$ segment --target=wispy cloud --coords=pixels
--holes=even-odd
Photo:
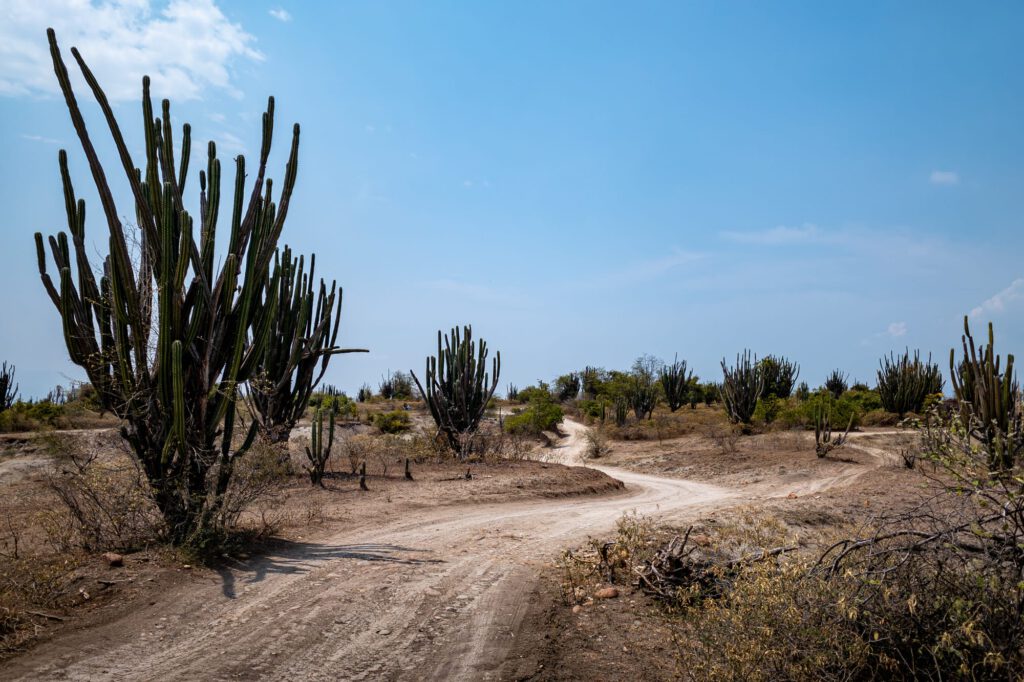
[[[898,322],[889,323],[887,330],[887,334],[892,337],[901,337],[906,335],[907,331],[907,323],[902,321]]]
[[[970,315],[975,318],[985,314],[1001,313],[1005,310],[1008,304],[1024,297],[1024,278],[1017,278],[1007,287],[986,300],[978,306],[972,309]]]
[[[223,89],[236,96],[242,95],[232,84],[229,66],[238,58],[260,62],[264,56],[254,47],[255,39],[238,24],[230,22],[213,0],[171,0],[161,11],[155,11],[150,0],[4,0],[0,33],[0,96],[35,96],[55,93],[58,89],[45,36],[46,27],[53,26],[66,60],[70,60],[69,47],[77,47],[112,101],[136,100],[140,95],[142,75],[150,75],[155,96],[186,100],[199,98],[207,88]],[[85,86],[77,74],[72,76],[78,86]],[[69,71],[75,74],[76,68],[69,64]]]
[[[780,226],[758,231],[739,232],[731,231],[722,232],[721,236],[729,241],[746,244],[769,245],[776,245],[812,242],[822,240],[823,234],[817,225],[806,223],[800,227]]]
[[[26,140],[48,144],[57,145],[61,144],[61,140],[56,139],[37,135],[29,134],[22,134],[21,138]]]
[[[282,8],[276,8],[269,10],[270,17],[271,16],[279,21],[286,23],[292,21],[292,16],[289,12]]]
[[[960,179],[958,173],[954,171],[933,170],[930,174],[929,178],[930,184],[951,186],[959,184]]]

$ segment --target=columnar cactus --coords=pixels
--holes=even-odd
[[[720,362],[723,373],[723,382],[720,388],[720,394],[732,423],[750,424],[758,401],[764,391],[764,378],[759,364],[748,349],[741,355],[737,355],[736,365],[731,368],[727,366],[724,359]]]
[[[4,361],[0,369],[0,412],[10,409],[16,401],[19,387],[14,381],[15,371],[14,365],[9,365]]]
[[[310,443],[304,449],[310,464],[305,467],[310,477],[311,484],[323,486],[322,480],[328,463],[333,445],[335,432],[335,419],[337,411],[336,405],[332,403],[328,409],[320,408],[315,410],[312,421]],[[324,424],[325,418],[327,422],[326,438]]]
[[[675,412],[688,401],[693,371],[687,372],[687,362],[678,360],[677,355],[672,364],[663,366],[658,376],[667,402],[671,412]]]
[[[847,375],[837,368],[831,372],[824,382],[824,387],[835,399],[839,399],[848,389]]]
[[[85,202],[74,194],[66,151],[60,150],[59,161],[69,230],[47,240],[58,277],[56,286],[47,272],[47,254],[42,234],[35,234],[41,280],[62,319],[66,345],[72,361],[83,367],[103,406],[123,419],[122,433],[142,465],[174,542],[187,542],[197,530],[223,523],[222,505],[236,459],[249,448],[257,431],[255,420],[236,439],[238,387],[256,371],[273,330],[283,272],[268,272],[288,211],[297,171],[299,127],[296,123],[278,203],[265,173],[273,131],[274,101],[271,97],[262,121],[262,144],[247,202],[245,157],[237,156],[232,210],[226,243],[217,244],[221,197],[221,165],[214,142],[209,143],[205,168],[199,172],[199,204],[196,218],[184,207],[191,149],[190,126],[183,125],[180,148],[175,149],[169,102],[164,99],[160,116],[154,116],[148,76],[141,83],[146,159],[136,167],[108,99],[76,48],[72,53],[107,122],[135,206],[127,211],[118,207],[79,107],[52,28],[48,33],[52,61],[72,121],[89,166],[107,224],[109,251],[98,273],[88,258],[92,247],[85,239]],[[138,227],[137,248],[133,248],[120,218],[132,214]],[[264,292],[271,305],[260,306],[259,292]]]
[[[1001,358],[994,353],[994,335],[992,323],[988,328],[988,345],[977,348],[970,332],[968,319],[965,315],[962,341],[964,358],[958,366],[955,360],[955,350],[950,350],[950,373],[955,395],[960,405],[961,418],[974,437],[983,444],[992,470],[1008,470],[1016,463],[1024,449],[1024,422],[1019,385],[1014,375],[1014,355],[1007,355],[1005,368],[1001,369]]]
[[[275,253],[273,273],[254,298],[255,310],[254,321],[269,313],[272,321],[269,336],[249,384],[246,398],[263,438],[270,443],[285,442],[297,422],[305,413],[310,397],[324,375],[331,357],[337,354],[368,351],[364,349],[343,349],[336,346],[342,307],[342,291],[334,281],[328,289],[323,279],[314,287],[315,256],[311,256],[309,273],[304,272],[304,257],[294,258],[286,245],[280,253]],[[269,285],[273,281],[280,282],[275,292]]]
[[[792,393],[796,380],[799,376],[799,365],[782,356],[777,356],[768,355],[760,361],[760,369],[763,376],[764,384],[763,392],[765,396],[770,395],[783,399],[789,398]]]
[[[881,402],[886,410],[902,416],[909,412],[920,413],[928,395],[941,393],[944,383],[937,364],[933,363],[929,354],[927,361],[922,361],[918,350],[912,356],[907,349],[904,354],[898,357],[891,353],[889,357],[882,357],[877,375],[877,388]]]
[[[422,384],[414,372],[410,372],[427,404],[439,431],[460,458],[465,458],[469,453],[471,436],[476,432],[487,406],[497,387],[500,371],[500,351],[493,360],[491,374],[487,372],[488,349],[485,340],[473,341],[471,326],[465,326],[460,334],[459,328],[452,328],[450,335],[443,335],[439,330],[437,356],[427,356],[424,380]]]

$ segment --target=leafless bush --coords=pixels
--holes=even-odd
[[[584,436],[586,443],[586,457],[593,459],[601,458],[606,455],[611,451],[604,433],[599,429],[591,428],[586,430]]]
[[[247,453],[233,464],[234,469],[228,489],[224,496],[219,512],[220,517],[218,526],[222,528],[233,528],[237,526],[242,514],[254,507],[259,512],[263,532],[269,532],[276,520],[267,514],[279,497],[282,483],[287,479],[290,473],[289,459],[283,457],[280,449],[269,443],[257,442]]]
[[[736,453],[738,444],[743,434],[740,428],[731,424],[711,423],[706,425],[703,430],[704,435],[715,444],[722,454],[732,454]]]
[[[50,537],[59,544],[75,545],[90,551],[111,549],[126,550],[135,549],[154,541],[164,529],[162,518],[151,497],[146,479],[136,460],[125,453],[120,457],[99,457],[98,444],[73,436],[52,433],[44,436],[49,450],[56,457],[56,466],[49,476],[49,486],[61,502],[70,522],[63,533],[58,528]],[[58,546],[58,551],[67,551],[72,546]],[[55,527],[61,525],[60,520],[54,520]]]

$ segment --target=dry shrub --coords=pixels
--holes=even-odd
[[[565,551],[557,562],[561,575],[560,585],[563,602],[568,605],[583,603],[596,588],[603,584],[629,584],[633,582],[634,569],[650,557],[656,545],[654,526],[649,518],[633,513],[624,515],[617,521],[615,538],[608,542],[591,538],[584,547]]]
[[[705,425],[702,431],[704,436],[713,442],[723,455],[732,454],[737,452],[738,444],[743,435],[741,428],[739,426],[727,423],[711,423]]]
[[[606,455],[611,451],[603,431],[596,428],[590,428],[585,432],[584,436],[586,443],[586,448],[585,453],[588,458],[597,459]]]
[[[1012,471],[988,472],[988,455],[954,421],[946,427],[924,432],[921,457],[934,464],[934,473],[921,475],[928,492],[912,510],[879,517],[866,531],[843,537],[814,560],[799,556],[778,562],[763,562],[747,567],[721,596],[692,603],[682,598],[676,602],[680,668],[693,680],[781,680],[954,679],[991,680],[1018,679],[1024,664],[1024,472],[1020,464]]]
[[[237,527],[245,512],[254,512],[253,520],[257,522],[256,530],[262,534],[269,534],[281,519],[275,512],[283,495],[282,487],[291,475],[290,461],[276,445],[257,441],[247,453],[235,461],[230,484],[224,496],[218,526],[228,529]]]
[[[55,470],[49,474],[49,486],[62,504],[62,509],[47,511],[39,521],[50,529],[49,536],[57,551],[63,552],[78,548],[89,551],[104,550],[130,551],[144,546],[156,540],[164,528],[162,518],[151,497],[145,475],[134,458],[123,451],[116,456],[100,456],[100,449],[116,451],[116,445],[99,443],[81,437],[51,433],[42,437],[56,462]]]

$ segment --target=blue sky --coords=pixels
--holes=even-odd
[[[1024,267],[1021,263],[1024,172],[1024,51],[1018,38],[1024,10],[1020,3],[894,3],[296,2],[93,2],[0,0],[0,200],[3,206],[0,288],[8,292],[0,335],[0,357],[16,364],[24,393],[35,396],[79,373],[66,359],[58,318],[37,280],[32,233],[53,233],[65,225],[56,159],[59,147],[69,148],[76,187],[90,203],[88,231],[101,252],[105,230],[82,156],[46,59],[44,28],[54,24],[65,51],[76,43],[112,96],[130,139],[140,146],[138,82],[144,70],[154,76],[154,95],[171,97],[176,121],[194,124],[194,160],[214,138],[224,156],[257,151],[260,115],[268,94],[277,96],[277,148],[270,168],[281,177],[290,122],[303,124],[299,178],[283,240],[303,252],[316,251],[320,272],[338,279],[345,289],[343,340],[373,350],[368,356],[343,356],[331,364],[328,380],[351,390],[391,369],[420,369],[439,329],[468,322],[503,355],[502,382],[523,385],[589,364],[624,368],[640,353],[688,358],[703,377],[718,377],[718,362],[747,347],[796,359],[813,386],[835,367],[872,382],[880,355],[909,346],[934,353],[943,367],[967,312],[978,327],[991,318],[1001,350],[1019,351],[1024,340]],[[105,158],[114,161],[91,99],[78,90]]]

